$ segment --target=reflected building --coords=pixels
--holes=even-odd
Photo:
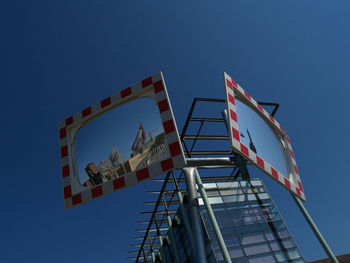
[[[89,180],[88,180],[82,185],[86,186],[90,186],[97,185],[103,182],[103,178],[102,174],[100,170],[96,165],[95,163],[90,163],[86,166],[85,170],[88,176],[89,176]]]
[[[129,173],[146,166],[150,164],[154,161],[158,159],[164,152],[164,146],[165,135],[166,134],[162,133],[153,138],[146,142],[143,142],[142,146],[142,150],[138,149],[141,152],[135,151],[131,154],[131,158],[126,161],[123,161],[121,155],[115,146],[108,159],[101,161],[97,165],[94,163],[90,163],[86,166],[85,170],[90,179],[83,183],[84,186],[91,186],[106,182],[123,175]]]
[[[114,167],[110,159],[106,159],[108,160],[100,161],[98,164],[99,169],[103,170],[107,169],[112,168]]]

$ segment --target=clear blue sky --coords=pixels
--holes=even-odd
[[[55,1],[32,1],[6,1],[1,4],[0,13],[0,85],[2,93],[1,163],[3,167],[1,175],[0,262],[126,262],[127,252],[138,227],[135,223],[143,218],[138,213],[143,207],[142,202],[156,197],[145,193],[146,189],[160,188],[159,184],[147,182],[67,211],[63,207],[58,140],[58,122],[76,112],[158,71],[163,71],[179,129],[182,129],[193,96],[224,98],[223,70],[229,74],[258,101],[278,102],[281,106],[276,117],[290,135],[308,201],[305,205],[336,254],[350,253],[349,242],[350,231],[349,222],[350,179],[349,172],[349,131],[350,116],[348,108],[350,92],[348,86],[350,71],[350,1],[278,1],[166,1]],[[307,260],[323,258],[325,254],[288,193],[265,175],[264,180],[303,254]]]

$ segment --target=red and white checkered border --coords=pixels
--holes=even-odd
[[[176,124],[171,106],[162,73],[159,72],[111,96],[106,98],[91,106],[86,108],[67,118],[59,123],[60,152],[63,184],[64,205],[67,210],[76,206],[90,201],[98,197],[104,196],[111,193],[138,183],[146,179],[154,177],[173,169],[183,167],[186,163]],[[169,144],[167,150],[169,158],[164,160],[153,163],[147,167],[132,172],[108,182],[90,188],[78,193],[73,193],[73,184],[78,182],[78,176],[75,167],[75,161],[72,143],[73,139],[79,128],[87,122],[124,103],[142,97],[151,97],[158,106],[159,111],[164,130],[166,141]]]
[[[224,81],[226,92],[226,100],[230,126],[230,131],[231,145],[234,151],[238,152],[253,163],[260,169],[271,177],[302,200],[306,201],[305,196],[295,158],[292,148],[290,140],[287,134],[279,123],[264,109],[241,87],[226,73],[224,71]],[[266,121],[275,133],[279,134],[278,138],[281,138],[285,146],[283,150],[285,155],[288,159],[287,164],[287,169],[292,178],[288,178],[251,150],[240,141],[239,133],[239,127],[237,117],[237,112],[235,102],[235,95],[244,103],[251,108]]]

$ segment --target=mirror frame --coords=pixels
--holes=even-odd
[[[64,207],[68,209],[93,200],[97,198],[128,187],[150,178],[157,176],[174,169],[182,167],[187,164],[180,141],[176,124],[171,106],[162,73],[159,72],[143,80],[104,99],[93,105],[88,107],[65,119],[59,123],[60,153],[63,185]],[[96,186],[88,188],[80,192],[75,193],[78,186],[80,186],[75,155],[75,139],[79,129],[83,127],[91,121],[97,118],[103,114],[124,104],[144,97],[148,97],[152,99],[158,107],[160,118],[162,122],[166,141],[169,147],[164,147],[169,154],[170,158],[161,161],[157,161],[147,166],[129,173],[110,181],[102,183]]]
[[[304,192],[295,158],[289,137],[280,124],[264,109],[240,86],[224,71],[224,81],[226,97],[226,103],[230,125],[229,132],[232,150],[241,155],[284,187],[303,201],[306,201]],[[237,116],[237,113],[235,101],[235,97],[253,110],[265,121],[272,130],[279,141],[283,152],[287,167],[288,177],[276,169],[240,141],[240,134]]]

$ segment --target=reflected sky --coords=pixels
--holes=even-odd
[[[137,135],[141,122],[146,134],[146,141],[150,140],[150,133],[153,138],[164,132],[157,105],[149,98],[141,98],[113,109],[105,113],[96,119],[90,122],[79,130],[76,137],[76,161],[78,174],[80,182],[83,183],[89,179],[85,171],[86,164],[93,162],[96,164],[107,159],[115,146],[125,162],[129,159],[132,152],[131,147]]]
[[[287,176],[287,168],[282,149],[279,142],[274,133],[268,125],[257,113],[236,98],[237,115],[240,134],[240,138],[241,142],[249,148],[250,142],[249,134],[254,145],[256,149],[257,154],[275,168],[286,176]]]

